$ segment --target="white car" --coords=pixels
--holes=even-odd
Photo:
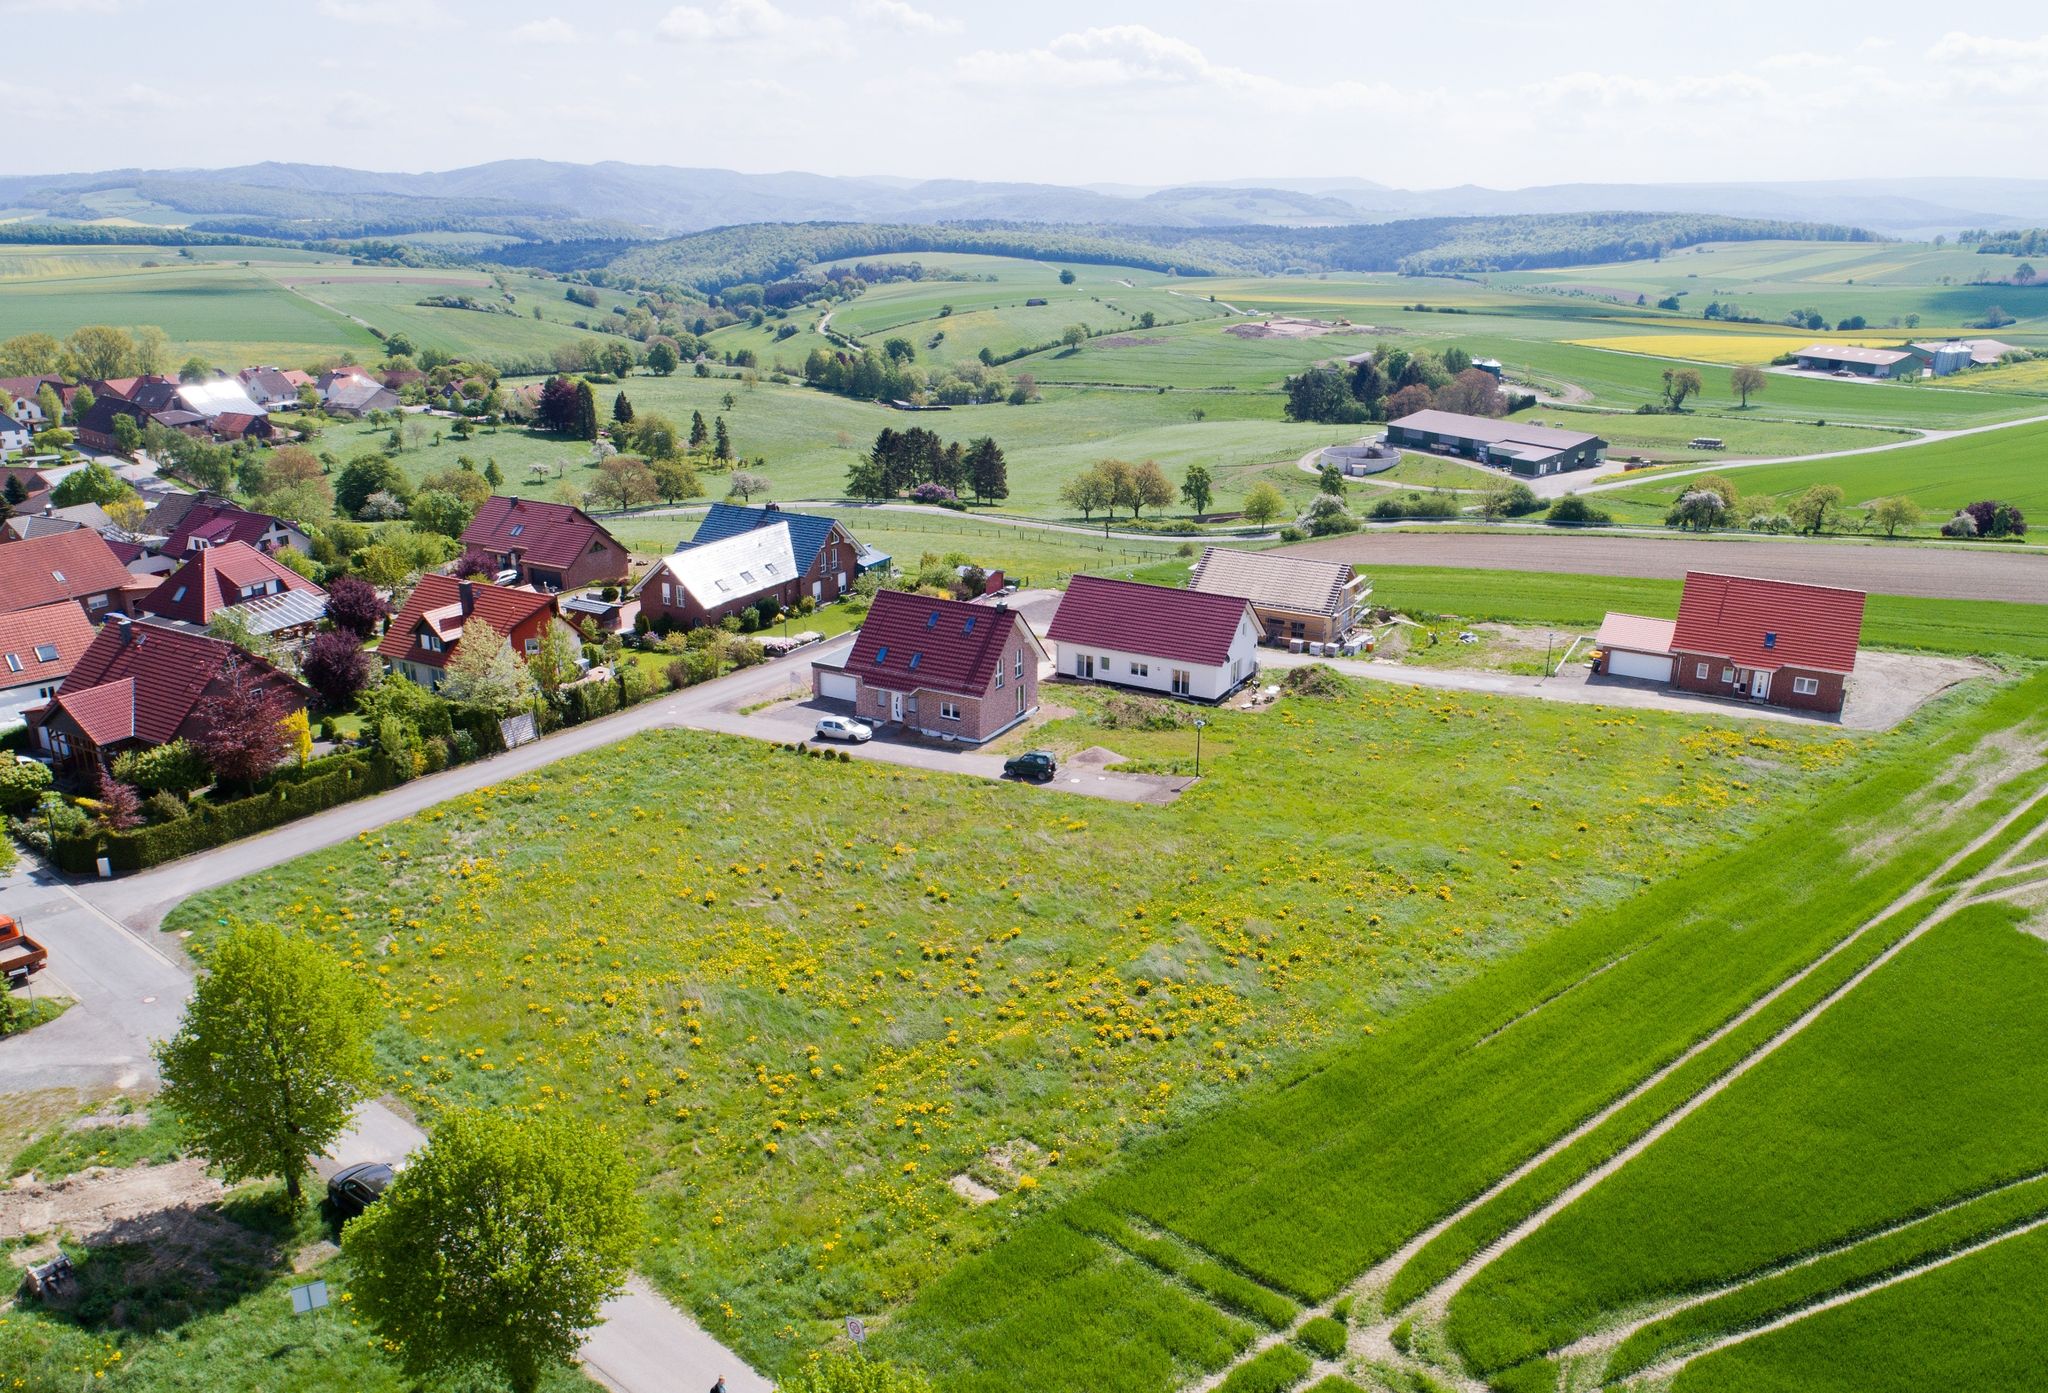
[[[815,731],[815,738],[821,740],[841,740],[853,743],[867,742],[872,736],[873,732],[871,727],[857,720],[834,716],[826,716],[818,720]]]

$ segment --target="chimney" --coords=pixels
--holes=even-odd
[[[460,606],[462,614],[466,617],[473,611],[475,600],[474,586],[471,581],[465,579],[458,582],[458,586]]]

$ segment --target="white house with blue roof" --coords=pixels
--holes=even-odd
[[[798,574],[797,594],[821,604],[835,599],[852,587],[856,579],[866,571],[889,568],[891,557],[862,544],[842,522],[832,517],[787,511],[772,503],[756,506],[713,503],[692,538],[677,548],[680,555],[694,548],[722,542],[765,528],[786,527],[792,562]]]

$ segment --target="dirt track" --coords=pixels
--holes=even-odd
[[[1304,543],[1280,549],[1287,554],[1350,561],[1366,569],[1376,565],[1410,565],[1680,579],[1690,569],[1713,570],[1910,596],[2048,603],[2048,555],[1906,545],[1808,543],[1776,540],[1694,539],[1526,533],[1476,534],[1368,533]]]

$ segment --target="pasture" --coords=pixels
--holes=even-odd
[[[1865,746],[1821,732],[1768,732],[1652,714],[1617,722],[1595,712],[1375,688],[1258,713],[1212,712],[1205,755],[1212,777],[1170,809],[1128,807],[875,765],[824,763],[744,740],[669,731],[499,787],[181,906],[172,926],[214,933],[219,919],[274,919],[327,945],[381,984],[387,1087],[422,1112],[465,1103],[569,1110],[620,1133],[644,1172],[661,1239],[644,1266],[717,1334],[768,1367],[784,1368],[850,1313],[887,1314],[964,1256],[1038,1224],[1059,1198],[1100,1182],[1140,1138],[1175,1131],[1383,1024],[1416,997],[1495,963],[1649,871],[1686,864],[1861,761]],[[1087,1285],[1110,1313],[1181,1311],[1161,1326],[1160,1372],[1218,1362],[1240,1343],[1234,1323],[1156,1288],[1161,1250],[1133,1254],[1073,1229],[1036,1250],[1066,1292]],[[1192,755],[1193,731],[1128,729],[1094,693],[1060,691],[1067,736],[1155,761]],[[1467,826],[1443,806],[1437,769],[1454,767],[1472,795],[1539,805],[1520,818]],[[1371,799],[1372,826],[1301,837],[1324,808]],[[968,1175],[1001,1198],[975,1207],[948,1183]],[[1008,855],[993,859],[966,827],[1000,827]],[[1207,1259],[1173,1248],[1192,1273]]]

